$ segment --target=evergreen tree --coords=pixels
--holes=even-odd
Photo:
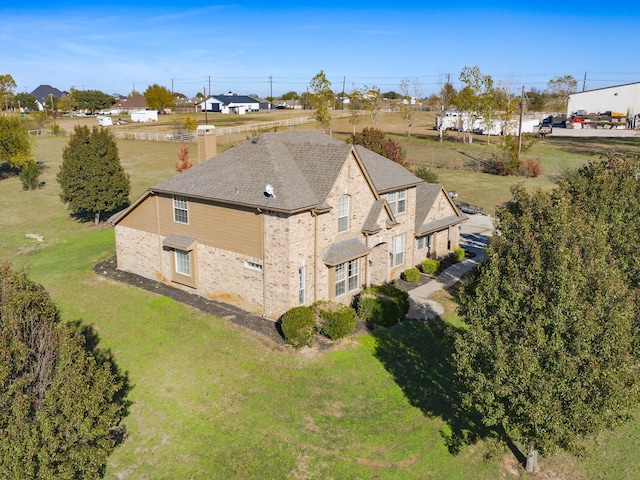
[[[622,421],[638,401],[637,355],[634,348],[633,305],[621,271],[608,261],[610,248],[600,222],[589,222],[563,191],[526,193],[521,185],[513,188],[513,199],[498,212],[497,234],[493,237],[487,250],[488,257],[462,291],[460,302],[460,315],[469,327],[455,338],[457,374],[465,387],[465,402],[480,413],[485,424],[500,429],[529,447],[530,470],[536,470],[537,448],[549,453],[558,447],[571,450],[577,447],[580,439]]]
[[[119,425],[126,412],[126,377],[119,374],[111,362],[101,360],[85,347],[85,338],[70,326],[58,324],[58,311],[44,288],[31,280],[22,272],[13,271],[9,264],[4,263],[0,265],[0,478],[22,479],[99,478],[103,475],[107,458],[123,437],[124,427]]]
[[[90,131],[87,126],[76,126],[74,134],[63,152],[63,161],[56,178],[62,189],[61,198],[68,206],[73,215],[85,220],[92,217],[98,225],[101,215],[114,212],[126,206],[129,202],[130,182],[120,163],[117,146],[114,137],[108,130],[95,127]]]

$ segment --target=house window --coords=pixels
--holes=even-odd
[[[305,267],[300,267],[298,270],[298,284],[299,282],[298,300],[299,304],[302,305],[305,303]]]
[[[335,266],[335,296],[337,297],[343,295],[348,291],[352,291],[358,289],[359,285],[359,259],[355,259],[345,263]]]
[[[406,190],[400,190],[398,191],[389,193],[387,199],[390,207],[392,211],[395,215],[406,212]]]
[[[343,232],[348,230],[349,226],[349,202],[350,200],[348,195],[341,195],[338,200],[338,232]]]
[[[190,276],[190,256],[188,252],[181,250],[175,250],[175,267],[176,273],[187,276]]]
[[[188,224],[188,202],[187,197],[181,196],[173,196],[174,221],[180,223]]]
[[[262,271],[263,268],[261,264],[259,263],[249,261],[245,261],[244,264],[245,267],[250,269]]]
[[[392,238],[391,250],[390,254],[391,260],[391,267],[396,267],[404,263],[404,235],[399,235]]]
[[[432,244],[432,234],[418,238],[418,250],[421,250],[425,248],[431,248]]]
[[[348,291],[352,291],[357,289],[359,285],[359,259],[355,259],[348,262]]]
[[[345,278],[346,280],[345,269],[345,263],[336,265],[335,270],[335,296],[337,297],[346,294],[346,283]]]

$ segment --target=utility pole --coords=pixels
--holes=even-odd
[[[205,125],[208,125],[208,115],[207,100],[206,91],[204,87],[203,86],[204,101],[205,119]]]
[[[582,91],[584,92],[586,88],[586,80],[587,74],[585,71],[583,81],[583,86]]]
[[[342,106],[342,110],[344,110],[345,92],[345,84],[346,78],[347,77],[343,76],[343,81],[342,96],[342,100],[341,104]]]
[[[520,102],[520,113],[518,133],[518,143],[517,158],[518,162],[520,162],[522,142],[522,125],[523,121],[524,99],[525,90],[524,92],[524,86],[522,86],[522,90]]]
[[[273,94],[272,90],[273,78],[272,76],[269,76],[270,86],[270,102],[273,102]]]

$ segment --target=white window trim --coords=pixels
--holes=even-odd
[[[350,202],[350,196],[345,194],[339,197],[338,202],[338,232],[344,232],[349,230],[349,224]],[[341,220],[345,220],[342,223]]]
[[[335,285],[334,287],[335,297],[339,297],[346,294],[346,290],[347,286],[346,281],[346,265],[347,264],[343,263],[335,266]],[[341,291],[339,294],[338,289],[339,285],[341,285]]]
[[[176,249],[174,252],[175,270],[178,274],[189,277],[191,276],[191,260],[189,251],[180,250]],[[186,265],[183,263],[186,258]],[[186,266],[186,271],[182,268]]]
[[[304,305],[305,301],[305,288],[306,284],[305,273],[305,267],[303,266],[298,269],[298,301],[300,305]]]
[[[186,196],[172,195],[173,205],[173,216],[174,222],[184,224],[189,224],[188,202],[188,198]],[[179,220],[177,215],[176,215],[179,211],[184,213],[186,217],[186,221]]]
[[[404,264],[404,234],[401,234],[392,238],[390,257],[391,257],[391,267],[394,268]]]
[[[249,261],[244,261],[244,264],[245,268],[252,269],[250,270],[262,271],[263,269],[262,265],[258,263]]]
[[[359,289],[359,273],[360,265],[359,258],[347,262],[347,291],[350,292]]]
[[[395,215],[401,214],[406,212],[407,198],[407,189],[403,189],[398,191],[390,192],[387,197],[387,201],[392,211]],[[402,208],[400,209],[400,205]]]

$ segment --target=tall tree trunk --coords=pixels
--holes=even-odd
[[[100,219],[100,212],[95,212],[95,218],[94,216],[96,226],[99,225]]]

